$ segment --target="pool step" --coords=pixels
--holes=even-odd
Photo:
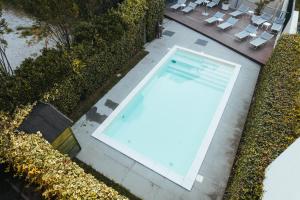
[[[209,65],[211,64],[205,62],[199,63],[197,63],[193,61],[178,57],[174,57],[173,59],[172,57],[171,63],[173,63],[185,68],[194,68],[198,70],[204,70],[209,71],[220,76],[225,78],[226,79],[230,78],[232,74],[232,70],[225,67],[219,67],[221,66],[214,67]]]
[[[214,82],[218,84],[227,85],[227,84],[229,80],[230,79],[222,77],[217,74],[216,74],[213,72],[205,70],[201,71],[197,70],[198,71],[194,70],[191,71],[181,67],[174,64],[169,64],[168,67],[181,72],[184,73],[188,74],[192,77],[195,78],[199,78],[208,80],[212,82]]]
[[[220,65],[225,65],[221,63],[216,62],[218,61],[213,61],[209,59],[200,56],[196,56],[188,54],[181,54],[175,53],[175,55],[171,58],[175,60],[181,61],[184,63],[188,63],[194,66],[199,66],[199,64],[203,65],[203,64],[207,67],[213,70],[221,70],[223,73],[227,74],[231,74],[232,72],[232,71],[231,67],[224,67],[220,68]]]
[[[183,70],[181,70],[175,67],[169,66],[168,65],[167,71],[176,75],[178,75],[187,79],[195,81],[208,86],[216,88],[219,90],[224,91],[228,83],[221,80],[213,79],[208,77],[202,76],[196,76],[190,73],[188,73]]]
[[[197,55],[190,53],[179,51],[177,51],[174,55],[174,57],[178,57],[185,58],[185,59],[193,61],[197,63],[205,62],[206,63],[212,67],[217,67],[217,68],[221,65],[228,65],[219,61],[213,60],[204,56],[198,55]],[[232,67],[227,66],[230,68]]]
[[[204,86],[212,88],[218,91],[223,92],[225,90],[224,86],[220,86],[212,83],[211,82],[199,79],[194,79],[190,77],[186,74],[182,73],[179,72],[174,70],[169,69],[167,70],[170,74],[171,73],[177,76],[182,77],[189,80],[193,80],[195,82],[199,83],[200,85],[204,85]]]
[[[216,70],[216,71],[211,70],[207,67],[205,67],[202,63],[202,66],[200,67],[196,67],[189,64],[180,62],[175,62],[177,63],[169,63],[170,66],[175,66],[176,68],[184,70],[191,73],[195,73],[196,75],[200,74],[209,76],[213,76],[215,78],[219,78],[224,80],[225,81],[229,80],[231,77],[231,75],[227,75],[221,72]]]

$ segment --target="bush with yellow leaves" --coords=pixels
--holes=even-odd
[[[3,112],[0,112],[0,162],[6,164],[17,176],[24,176],[26,180],[30,183],[38,185],[43,192],[43,196],[46,199],[66,199],[70,200],[75,199],[87,199],[91,200],[95,199],[112,200],[123,200],[128,198],[118,194],[118,192],[95,179],[92,175],[88,174],[68,157],[56,150],[42,137],[41,133],[33,134],[29,134],[21,132],[17,132],[16,129],[31,110],[33,106],[28,106],[21,109],[17,109],[13,116]]]

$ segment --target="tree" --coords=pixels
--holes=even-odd
[[[79,4],[81,16],[86,19],[91,19],[95,17],[93,16],[99,16],[106,13],[108,10],[112,8],[117,6],[118,4],[123,2],[123,0],[75,0],[77,4],[78,6]]]
[[[8,30],[7,25],[7,24],[4,18],[2,18],[2,8],[0,3],[0,77],[7,76],[9,76],[13,74],[13,71],[6,55],[6,54],[5,50],[7,46],[7,42],[3,39],[3,34]]]
[[[255,13],[256,15],[260,15],[262,11],[265,7],[265,6],[271,2],[271,1],[275,1],[273,0],[260,0],[254,4],[258,5],[257,6],[256,10],[255,8]]]
[[[71,47],[72,41],[72,31],[73,25],[78,19],[79,13],[79,9],[76,3],[72,0],[13,0],[14,4],[18,6],[26,12],[32,15],[37,19],[38,23],[37,23],[47,34],[49,36],[59,45],[68,49],[72,48]]]

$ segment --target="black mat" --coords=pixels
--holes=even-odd
[[[163,36],[164,35],[171,37],[175,34],[175,32],[166,30],[166,31],[163,32]]]
[[[208,42],[208,41],[201,39],[197,39],[199,40],[196,40],[195,44],[197,44],[202,46],[206,46]]]

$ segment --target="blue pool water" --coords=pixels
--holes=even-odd
[[[152,77],[118,114],[102,132],[111,139],[148,159],[181,176],[186,176],[193,162],[207,132],[224,94],[226,88],[234,73],[234,67],[226,65],[208,58],[182,50],[176,50],[174,54],[158,69]]]

